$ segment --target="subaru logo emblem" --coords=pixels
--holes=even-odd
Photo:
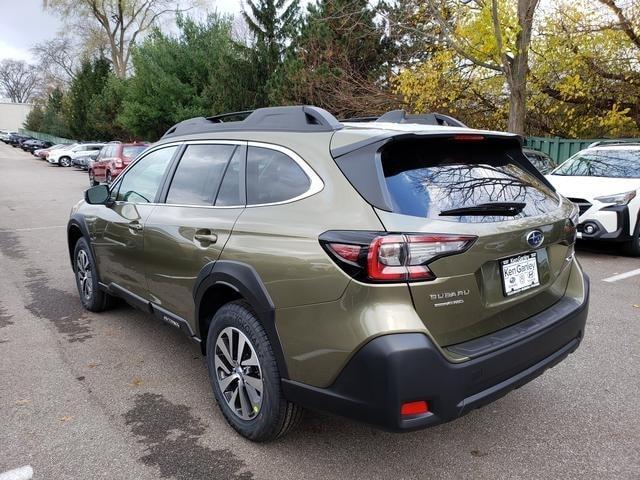
[[[544,237],[543,233],[539,230],[536,230],[529,232],[526,237],[527,242],[530,247],[535,248],[539,246],[543,243],[544,239]]]

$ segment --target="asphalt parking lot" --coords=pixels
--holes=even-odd
[[[89,184],[86,172],[50,166],[25,152],[0,143],[0,472],[30,464],[37,479],[287,479],[540,478],[640,478],[640,275],[604,281],[618,274],[640,269],[640,260],[617,255],[615,248],[581,244],[578,257],[592,281],[592,296],[585,340],[576,353],[541,377],[492,404],[451,423],[415,433],[391,434],[335,417],[310,412],[300,427],[282,440],[269,444],[254,444],[239,437],[227,425],[214,402],[200,349],[177,331],[125,305],[103,314],[90,314],[81,308],[68,258],[65,228],[69,210]]]

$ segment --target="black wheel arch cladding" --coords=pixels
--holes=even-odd
[[[195,305],[195,318],[197,322],[197,336],[205,341],[200,330],[199,322],[201,305],[206,292],[212,287],[223,285],[235,290],[254,310],[260,323],[264,329],[271,344],[281,378],[288,378],[288,372],[284,355],[275,324],[275,306],[257,271],[251,266],[241,262],[229,260],[219,260],[207,264],[202,268],[195,283],[193,293]]]

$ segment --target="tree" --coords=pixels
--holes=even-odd
[[[62,35],[50,40],[36,44],[31,50],[38,59],[39,68],[48,83],[56,85],[66,86],[70,84],[74,79],[78,70],[81,56],[80,52],[70,37]]]
[[[110,73],[101,92],[92,97],[89,104],[88,115],[88,122],[92,125],[96,138],[122,141],[135,139],[134,137],[122,124],[119,118],[123,110],[123,103],[126,92],[128,79],[123,80]]]
[[[131,50],[141,34],[150,30],[161,16],[175,10],[175,2],[168,0],[44,0],[44,7],[52,9],[71,21],[76,21],[79,27],[79,31],[87,34],[94,39],[99,38],[98,43],[103,41],[108,47],[113,70],[118,77],[122,78],[126,76],[130,60]]]
[[[31,131],[38,132],[42,131],[44,115],[44,108],[40,103],[36,103],[30,111],[27,116],[24,123],[24,128]]]
[[[539,0],[520,0],[513,2],[506,0],[469,0],[465,2],[454,0],[427,0],[417,11],[417,18],[427,17],[427,28],[423,30],[423,40],[426,45],[439,44],[455,54],[452,64],[473,72],[471,78],[481,72],[478,76],[488,78],[500,74],[508,93],[508,113],[507,130],[523,135],[525,128],[527,89],[527,82],[529,70],[529,52],[532,34],[534,16]],[[416,27],[410,23],[399,27],[415,33]],[[405,91],[404,94],[413,94],[417,92]]]
[[[258,67],[256,71],[257,76],[256,82],[260,89],[261,95],[260,104],[266,104],[268,95],[267,90],[269,80],[280,64],[288,44],[294,35],[299,17],[299,0],[293,0],[289,2],[285,0],[248,0],[243,13],[243,17],[250,32],[255,37],[255,48],[253,52]]]
[[[631,8],[623,9],[608,0],[603,0],[599,3],[578,0],[561,2],[542,21],[542,31],[533,45],[532,79],[533,83],[530,118],[533,132],[572,137],[633,136],[640,134],[640,70],[638,62],[640,58],[640,48],[637,41],[640,22],[640,12]]]
[[[258,102],[255,68],[248,49],[232,39],[232,23],[228,18],[213,14],[203,23],[178,16],[178,35],[169,35],[156,30],[133,52],[134,76],[129,79],[120,120],[127,129],[140,137],[155,140],[175,123],[194,116],[209,116],[214,114],[254,108]]]
[[[60,88],[54,88],[48,95],[43,117],[42,124],[40,131],[52,135],[66,138],[70,137],[69,131],[64,114],[65,96]]]
[[[39,82],[37,72],[34,66],[30,65],[23,61],[7,59],[0,62],[0,88],[3,94],[16,103],[26,103],[33,99],[38,90]]]
[[[66,106],[65,111],[69,128],[72,135],[80,139],[89,139],[96,138],[99,133],[96,129],[95,125],[90,120],[90,114],[94,97],[101,94],[106,84],[110,71],[110,64],[105,58],[99,58],[93,61],[86,60],[82,63],[81,67],[74,80],[69,91],[68,105]]]
[[[529,54],[534,16],[539,0],[518,0],[515,9],[513,4],[504,0],[471,0],[468,5],[457,6],[448,0],[428,0],[427,4],[442,29],[441,37],[449,47],[466,60],[477,66],[500,73],[505,78],[509,91],[509,113],[507,127],[509,131],[524,135],[525,127],[527,84],[527,78],[529,67]],[[447,13],[454,17],[454,28],[448,20]]]
[[[377,10],[369,6],[368,0],[320,0],[315,4],[308,5],[308,12],[297,38],[272,83],[270,100],[274,103],[304,103],[318,105],[339,116],[349,117],[380,113],[398,105],[399,98],[389,91],[386,67],[390,50],[390,43],[385,39],[383,26],[375,23]]]

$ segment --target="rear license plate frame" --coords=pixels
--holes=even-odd
[[[504,297],[511,297],[535,288],[540,285],[539,266],[537,261],[538,257],[537,252],[533,251],[509,257],[499,260],[499,266],[503,292]],[[517,283],[516,275],[525,276],[525,278],[520,278],[522,284],[528,282],[524,285],[508,290],[507,285],[507,279],[515,279],[513,283]],[[505,268],[513,265],[525,266],[524,271],[520,272],[512,272],[508,274],[505,272]],[[530,275],[531,280],[528,279],[528,265],[535,266]]]

